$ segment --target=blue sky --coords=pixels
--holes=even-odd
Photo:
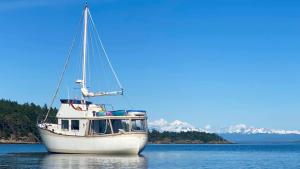
[[[203,1],[193,0],[153,0],[149,1],[131,0],[109,0],[97,1],[89,1],[92,14],[112,62],[126,91],[127,96],[134,108],[148,110],[150,120],[162,118],[169,120],[177,119],[189,122],[199,127],[207,125],[218,127],[241,123],[261,127],[291,129],[300,129],[299,121],[300,117],[300,57],[300,1],[254,0],[207,0]],[[66,1],[14,0],[12,1],[0,1],[0,70],[1,74],[0,97],[25,102],[34,102],[40,104],[49,103],[52,96],[64,63],[65,58],[82,11],[84,2]],[[68,76],[62,87],[61,97],[66,96],[66,88],[73,89],[73,76]]]

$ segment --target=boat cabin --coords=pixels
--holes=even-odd
[[[107,110],[105,105],[96,105],[91,102],[82,100],[61,99],[61,106],[57,114],[58,124],[51,124],[47,125],[47,129],[55,133],[64,135],[87,136],[98,136],[118,134],[131,133],[143,133],[147,132],[146,111],[140,110]]]

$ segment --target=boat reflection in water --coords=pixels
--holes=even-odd
[[[147,167],[147,159],[144,157],[140,155],[128,156],[110,156],[106,155],[88,154],[47,154],[49,155],[45,155],[43,159],[40,167],[45,169],[49,168],[59,168],[65,169],[72,168],[129,168],[146,169]]]

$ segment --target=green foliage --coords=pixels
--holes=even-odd
[[[166,131],[161,133],[155,130],[149,132],[149,142],[152,143],[193,143],[197,144],[202,143],[230,143],[224,139],[216,134],[212,133],[199,132],[195,131],[181,132],[168,132]]]
[[[45,116],[45,115],[48,110],[46,105],[42,107],[33,103],[18,104],[17,102],[8,100],[1,99],[0,102],[0,138],[4,139],[8,139],[19,140],[23,138],[25,138],[29,136],[34,138],[35,142],[39,140],[39,137],[38,132],[36,126],[38,120],[41,120],[41,117]],[[56,107],[55,109],[50,109],[50,116],[49,120],[54,121],[54,117],[57,111]]]
[[[38,131],[36,126],[37,122],[43,120],[47,111],[48,111],[47,104],[42,107],[33,103],[18,104],[17,102],[8,100],[0,99],[0,139],[10,140],[17,141],[39,141],[40,139]],[[206,133],[202,132],[182,132],[178,133],[174,132],[161,132],[155,131],[149,132],[149,142],[154,143],[217,143],[229,143],[219,136],[215,134]],[[58,110],[56,108],[50,109],[50,113],[48,118],[48,122],[56,122],[55,116]]]

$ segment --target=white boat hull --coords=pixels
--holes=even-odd
[[[79,153],[102,154],[139,154],[144,148],[147,142],[148,137],[146,133],[131,133],[110,135],[96,136],[71,136],[54,133],[45,129],[38,128],[43,142],[49,152],[58,153]]]

